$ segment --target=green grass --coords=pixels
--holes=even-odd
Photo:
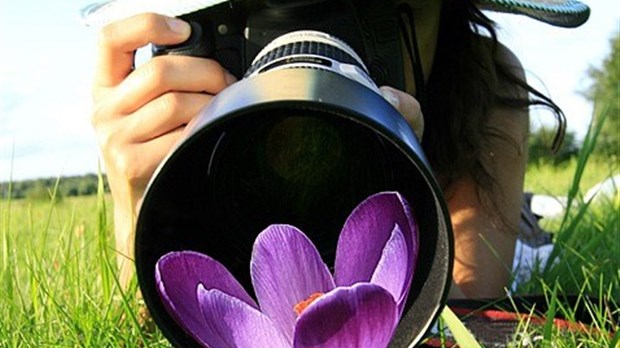
[[[141,304],[134,291],[122,292],[118,286],[112,239],[110,199],[101,193],[95,197],[55,199],[53,194],[46,200],[0,200],[0,347],[169,347],[168,343],[156,329],[143,327],[137,315]],[[561,170],[539,167],[528,170],[526,187],[536,192],[568,196],[571,204],[566,215],[556,222],[555,249],[548,267],[537,270],[530,281],[520,286],[516,293],[537,293],[546,295],[550,304],[545,325],[533,325],[527,318],[522,321],[518,332],[510,346],[519,347],[617,347],[620,337],[616,313],[610,313],[611,308],[617,308],[620,291],[620,228],[619,224],[620,196],[594,204],[581,199],[584,190],[618,170],[604,161],[591,161],[592,148],[586,148],[581,157]],[[575,323],[576,310],[557,299],[563,294],[576,294],[594,322],[584,330],[560,329],[553,324],[553,318],[558,314]],[[596,130],[589,134],[588,142],[596,143]],[[588,296],[597,297],[597,301],[590,301]]]
[[[1,231],[0,300],[0,347],[111,347],[168,346],[166,341],[156,330],[146,331],[139,324],[135,314],[140,305],[134,291],[124,294],[117,286],[110,227],[110,213],[106,206],[109,202],[107,197],[100,195],[96,197],[67,198],[57,202],[53,199],[33,201],[23,200],[0,202]]]
[[[117,286],[111,236],[109,197],[94,197],[65,198],[59,202],[52,200],[35,201],[21,200],[0,202],[1,219],[0,312],[0,347],[168,347],[168,343],[157,330],[143,330],[136,316],[140,304],[132,292],[122,293]],[[520,288],[518,293],[542,293],[547,295],[552,303],[557,304],[551,316],[558,314],[570,319],[575,317],[574,309],[561,304],[555,297],[559,292],[583,295],[582,302],[587,302],[586,295],[592,295],[602,299],[600,303],[587,303],[596,329],[577,332],[556,329],[553,325],[542,326],[529,325],[524,321],[513,343],[515,347],[543,338],[543,342],[553,342],[559,347],[613,347],[618,338],[604,333],[618,331],[618,323],[613,322],[604,301],[609,302],[620,297],[618,210],[618,200],[595,206],[580,203],[566,223],[571,232],[566,235],[558,231],[559,262],[545,270],[541,270],[531,281]],[[577,219],[579,223],[571,223],[572,219]]]
[[[617,158],[604,160],[595,156],[596,141],[604,123],[604,117],[601,122],[591,125],[583,144],[579,157],[572,162],[570,168],[572,174],[563,189],[567,198],[565,214],[552,225],[551,231],[555,233],[553,250],[544,269],[538,270],[529,284],[525,284],[526,292],[542,292],[547,284],[559,283],[564,292],[575,294],[586,294],[596,296],[603,296],[608,293],[615,299],[620,298],[620,196],[618,192],[613,196],[588,201],[584,198],[585,192],[598,182],[619,172]],[[558,189],[555,185],[549,184],[548,189]],[[566,183],[556,179],[560,186]],[[539,183],[543,180],[531,180]]]
[[[533,165],[528,168],[526,174],[524,187],[525,191],[533,192],[539,194],[543,194],[557,196],[566,196],[573,182],[575,172],[577,168],[579,159],[577,158],[572,158],[559,166],[543,165]],[[617,175],[620,169],[618,160],[611,160],[597,157],[590,160],[584,172],[579,184],[579,189],[584,193],[593,186],[611,176],[615,173]]]
[[[575,294],[585,292],[594,296],[604,291],[603,287],[610,287],[615,298],[620,298],[620,196],[602,198],[592,202],[586,202],[583,197],[588,189],[597,183],[620,172],[616,161],[604,161],[597,158],[584,165],[581,181],[574,182],[575,173],[579,168],[578,159],[574,159],[565,167],[558,168],[548,167],[544,168],[538,167],[530,169],[528,173],[530,188],[548,181],[547,190],[531,188],[531,192],[550,194],[567,197],[571,200],[570,207],[564,216],[554,219],[540,221],[543,228],[555,234],[554,242],[555,246],[551,259],[546,268],[535,271],[533,281],[523,285],[518,291],[525,293],[542,293],[546,283],[560,281],[564,292]],[[554,176],[561,179],[553,180]]]
[[[536,293],[546,295],[550,306],[546,314],[547,320],[543,328],[537,327],[531,333],[527,325],[516,337],[542,337],[541,346],[574,347],[617,347],[620,339],[618,304],[620,296],[620,194],[595,200],[585,201],[585,192],[595,184],[619,172],[617,158],[597,158],[595,150],[598,136],[605,122],[603,116],[599,122],[591,124],[578,157],[560,170],[540,167],[530,168],[525,185],[534,192],[566,196],[567,201],[564,215],[549,225],[555,234],[553,249],[546,265],[534,271],[530,280],[519,287],[516,293]],[[584,308],[592,324],[578,330],[562,330],[553,325],[551,319],[558,315],[575,323],[579,306]],[[567,306],[560,298],[566,294],[577,295],[577,305]]]

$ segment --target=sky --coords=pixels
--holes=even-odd
[[[90,91],[96,53],[97,30],[83,26],[79,19],[79,10],[93,0],[0,0],[0,182],[26,179],[95,173],[99,170],[100,157],[90,119],[92,105]],[[576,29],[560,29],[520,16],[492,14],[492,18],[500,25],[500,39],[517,54],[528,74],[528,81],[552,97],[565,111],[568,121],[568,130],[576,133],[578,138],[584,135],[591,117],[592,105],[580,94],[590,83],[586,72],[590,66],[599,66],[609,52],[611,36],[620,30],[620,2],[616,0],[583,0],[591,7],[592,13],[589,22]],[[533,113],[532,126],[553,125],[551,113]]]

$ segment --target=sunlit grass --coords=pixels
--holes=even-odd
[[[518,287],[517,293],[535,293],[547,295],[549,308],[545,316],[548,320],[542,328],[533,326],[535,332],[528,332],[529,327],[520,331],[517,337],[538,337],[544,346],[571,347],[617,347],[620,340],[618,302],[620,298],[620,197],[618,191],[610,196],[602,196],[586,200],[585,192],[595,184],[618,173],[618,161],[614,157],[606,162],[601,158],[594,158],[597,139],[606,119],[604,114],[598,122],[591,125],[585,138],[579,156],[569,164],[570,171],[564,182],[550,178],[546,194],[564,195],[566,199],[565,211],[562,217],[547,225],[554,234],[554,242],[553,249],[546,264],[542,267],[533,271],[531,279]],[[570,326],[562,328],[551,321],[557,316],[565,318]],[[568,294],[577,296],[576,302],[568,306],[561,298]],[[543,176],[538,178],[531,172],[527,172],[536,179],[529,181],[540,183],[548,179]],[[590,324],[586,326],[579,324],[577,319],[584,316]],[[561,190],[551,182],[560,182]],[[535,168],[535,173],[548,172]]]
[[[157,329],[145,327],[139,315],[141,304],[134,289],[123,293],[119,288],[112,237],[110,199],[101,192],[97,196],[57,199],[53,188],[47,200],[0,200],[0,347],[169,347],[168,343]],[[533,192],[567,196],[570,203],[566,215],[554,222],[555,247],[547,266],[535,271],[531,280],[518,286],[517,294],[537,293],[547,296],[549,308],[545,313],[535,313],[545,320],[541,326],[526,318],[519,323],[519,329],[509,347],[616,347],[620,340],[617,318],[620,314],[613,311],[620,296],[620,197],[616,196],[594,202],[583,201],[583,193],[594,184],[612,175],[618,168],[590,158],[596,139],[596,128],[592,128],[580,157],[563,169],[536,168],[528,172],[528,186]],[[578,296],[578,303],[570,305],[560,300],[566,293]],[[583,310],[591,323],[584,327],[576,323]],[[572,326],[565,327],[557,326],[554,317],[564,317]]]
[[[110,219],[110,198],[100,195],[96,197],[66,198],[59,202],[18,200],[1,202],[1,247],[0,347],[165,347],[170,346],[157,330],[144,330],[137,315],[140,304],[133,291],[121,293],[117,282]],[[613,347],[618,341],[617,324],[609,311],[609,304],[619,297],[620,279],[617,253],[620,249],[618,231],[618,200],[595,205],[579,204],[572,214],[580,223],[569,224],[574,231],[567,238],[558,238],[558,262],[534,275],[531,281],[521,286],[518,293],[544,293],[556,304],[554,312],[545,313],[551,318],[558,314],[575,323],[575,309],[556,300],[555,294],[578,294],[592,317],[593,323],[586,330],[572,331],[550,326],[533,325],[524,319],[511,345],[515,347],[542,346],[543,342],[553,342],[558,347]],[[600,302],[589,303],[588,295],[598,298]],[[582,209],[587,209],[587,214],[581,213]]]
[[[572,158],[566,162],[558,166],[546,165],[532,165],[528,167],[525,179],[525,191],[541,194],[556,196],[566,196],[572,184],[574,176],[578,163],[578,158]],[[585,192],[596,184],[620,172],[620,161],[601,158],[592,158],[584,172],[579,185],[581,192]]]
[[[47,201],[1,201],[2,264],[0,278],[0,347],[110,347],[169,346],[158,331],[146,332],[136,317],[140,304],[133,291],[123,293],[118,288],[110,231],[110,213],[103,203],[110,200],[101,194],[97,198],[91,197],[67,198],[59,202],[52,197]]]

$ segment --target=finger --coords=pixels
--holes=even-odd
[[[141,188],[145,188],[156,169],[175,144],[179,141],[183,134],[183,128],[178,128],[159,137],[143,143],[133,144],[127,147],[122,151],[118,151],[116,156],[109,159],[111,164],[115,169],[116,176],[122,177],[134,187]]]
[[[119,113],[129,114],[137,110],[150,101],[168,92],[178,91],[185,92],[205,92],[209,94],[217,94],[236,80],[216,61],[208,59],[180,56],[161,56],[153,59],[130,74],[118,87],[113,93]]]
[[[167,93],[157,98],[140,109],[135,113],[123,119],[123,124],[122,131],[134,142],[144,142],[149,141],[186,125],[210,102],[213,97],[205,94],[191,93],[178,93]]]
[[[148,161],[142,162],[143,173],[141,177],[146,178],[146,183],[149,181],[156,169],[171,150],[179,141],[182,137],[184,132],[184,128],[179,128],[142,144],[140,148],[139,156],[146,159],[148,155]]]
[[[387,86],[382,86],[380,89],[381,93],[385,99],[397,109],[409,124],[420,141],[422,138],[424,130],[424,120],[419,102],[414,97],[409,94]]]
[[[135,50],[150,43],[161,45],[169,45],[181,43],[189,37],[191,30],[189,24],[179,19],[153,14],[142,14],[109,25],[103,28],[100,34],[100,50],[95,83],[95,87],[113,87],[122,81],[132,70]]]

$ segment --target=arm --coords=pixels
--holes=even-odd
[[[464,176],[452,184],[447,191],[448,203],[454,230],[455,248],[454,281],[466,297],[496,297],[505,295],[504,287],[509,286],[511,268],[519,222],[527,157],[527,140],[529,129],[528,110],[495,106],[490,112],[487,126],[488,131],[481,160],[482,164],[494,180],[489,190],[481,190],[471,176]],[[514,69],[515,76],[525,79],[522,68],[515,56],[502,46],[498,53],[500,60]],[[526,96],[514,88],[500,82],[502,93],[523,98]]]
[[[155,169],[174,144],[182,137],[185,126],[199,111],[209,103],[213,96],[235,80],[218,63],[212,60],[186,57],[158,56],[134,71],[133,64],[135,50],[150,43],[165,45],[181,43],[189,37],[190,29],[186,22],[153,14],[144,14],[108,25],[101,31],[99,59],[93,89],[95,106],[92,121],[99,142],[114,203],[114,224],[121,284],[127,285],[133,274],[133,255],[134,225],[141,198]]]

